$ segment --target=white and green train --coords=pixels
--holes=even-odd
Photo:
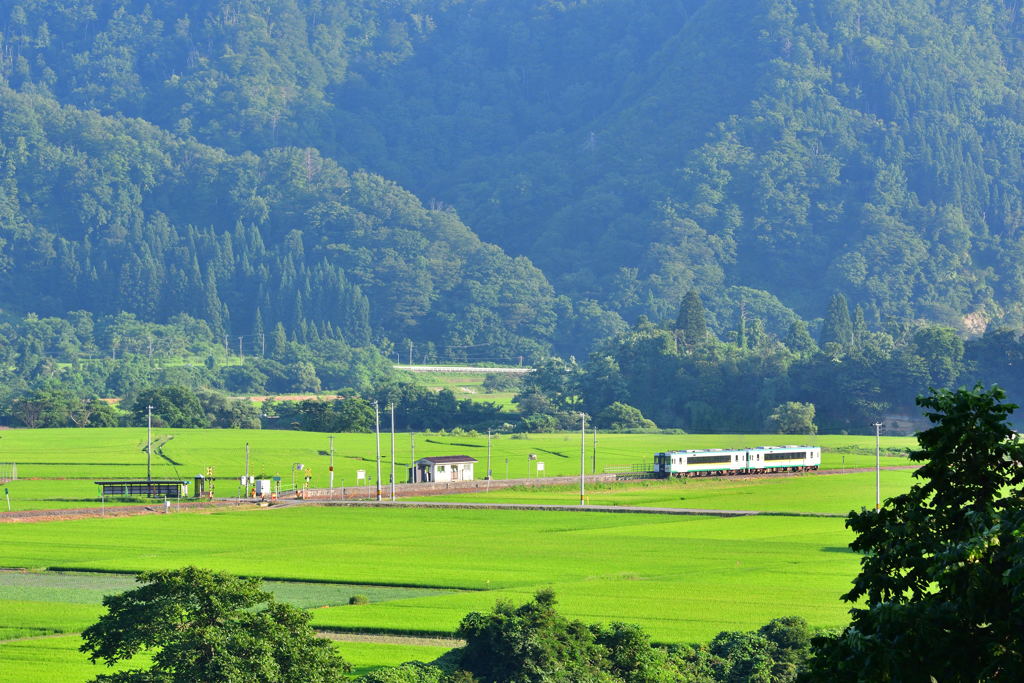
[[[793,472],[818,470],[821,460],[821,447],[801,446],[766,446],[762,447],[731,450],[727,449],[671,451],[654,454],[654,470],[657,475],[678,477],[717,476],[735,474],[757,474],[777,472]]]

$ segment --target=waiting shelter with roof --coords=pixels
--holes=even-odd
[[[472,481],[474,477],[474,465],[477,461],[476,459],[465,455],[456,455],[452,456],[435,456],[422,458],[414,462],[413,467],[409,468],[409,483]]]
[[[93,482],[101,487],[101,496],[133,496],[179,498],[188,496],[188,483],[180,480],[160,479],[144,480],[133,479],[135,480],[106,480]]]

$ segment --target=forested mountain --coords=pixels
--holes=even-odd
[[[797,319],[821,319],[836,291],[858,306],[873,332],[914,321],[945,324],[968,334],[1024,324],[1024,69],[1019,12],[1011,0],[527,0],[13,0],[0,7],[0,220],[4,308],[53,316],[84,308],[104,315],[124,310],[160,323],[181,312],[206,320],[215,334],[259,340],[279,325],[295,340],[339,339],[353,345],[414,343],[439,355],[498,358],[584,352],[646,314],[656,325],[675,321],[684,294],[695,289],[708,307],[708,326],[723,339],[741,318],[782,339]]]
[[[866,307],[870,324],[918,318],[976,328],[993,320],[1019,325],[1022,320],[1022,71],[1016,3],[987,1],[700,0],[669,2],[508,3],[480,0],[442,17],[423,48],[396,68],[342,86],[337,101],[352,126],[343,146],[358,162],[382,169],[415,192],[451,203],[482,236],[532,258],[564,292],[595,299],[631,320],[640,312],[662,321],[674,315],[684,292],[695,286],[721,318],[745,300],[756,315],[767,304],[738,286],[769,292],[807,319],[822,316],[835,290]]]

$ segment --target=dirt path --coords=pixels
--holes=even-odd
[[[426,637],[408,636],[393,634],[376,633],[372,634],[364,633],[349,633],[326,631],[317,631],[318,635],[338,642],[360,642],[417,646],[431,646],[451,648],[462,647],[466,644],[465,641],[455,638]]]
[[[0,523],[61,521],[74,519],[123,517],[152,514],[167,514],[163,505],[135,505],[77,508],[68,508],[29,510],[10,512],[0,512]],[[169,512],[173,514],[179,511],[208,512],[234,507],[244,509],[253,509],[251,504],[239,504],[236,500],[211,501],[172,503]]]
[[[69,636],[80,635],[76,632],[65,632],[63,633],[50,633],[31,636],[26,636],[4,639],[0,639],[0,645],[4,644],[20,642],[55,638]]]

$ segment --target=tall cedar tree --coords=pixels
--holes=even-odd
[[[707,335],[707,329],[705,309],[698,293],[691,289],[685,296],[681,304],[676,323],[676,330],[681,331],[683,335],[683,339],[688,346],[693,346],[705,342]]]
[[[854,327],[852,322],[846,297],[841,293],[837,293],[832,297],[829,308],[822,330],[821,341],[822,345],[832,342],[840,345],[845,348],[849,348],[853,342],[854,334]]]

